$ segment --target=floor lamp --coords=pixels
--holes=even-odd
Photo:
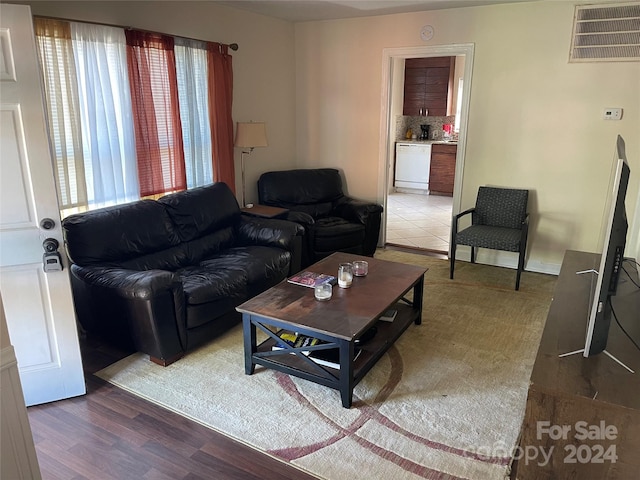
[[[241,159],[242,189],[242,207],[250,208],[254,205],[246,205],[245,191],[246,189],[245,180],[245,154],[250,155],[255,147],[264,147],[268,146],[266,134],[265,122],[251,122],[247,123],[237,122],[236,136],[235,141],[235,147],[242,148]],[[249,151],[245,151],[248,147]]]

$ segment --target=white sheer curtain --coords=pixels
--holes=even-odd
[[[180,38],[176,38],[174,50],[175,54],[178,90],[187,182],[187,188],[205,185],[213,182],[211,137],[208,110],[208,90],[207,83],[208,73],[206,43]]]
[[[137,200],[139,196],[134,130],[127,66],[126,41],[123,29],[98,25],[71,22],[71,29],[80,102],[80,114],[82,126],[82,139],[86,177],[88,202],[91,207],[105,206]]]

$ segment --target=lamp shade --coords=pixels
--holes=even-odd
[[[246,123],[238,122],[237,125],[235,143],[235,147],[245,148],[264,147],[268,146],[265,123],[263,122],[254,122]]]

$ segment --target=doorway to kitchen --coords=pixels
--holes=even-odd
[[[386,244],[394,246],[425,250],[446,254],[449,249],[449,242],[452,213],[452,197],[445,196],[389,191],[387,198]]]
[[[467,124],[474,48],[473,44],[449,45],[384,49],[383,55],[383,87],[379,176],[379,195],[385,208],[381,233],[381,244],[390,245],[448,254],[452,213],[459,210],[465,153]],[[444,195],[431,192],[427,189],[407,189],[394,185],[396,158],[396,142],[404,140],[409,127],[418,128],[412,123],[430,123],[436,134],[435,140],[442,140],[442,125],[453,119],[456,125],[457,137],[457,150],[455,154],[455,171],[452,191]],[[458,107],[451,117],[426,117],[422,119],[410,118],[403,115],[404,85],[404,66],[406,59],[428,58],[429,57],[455,57],[462,60],[463,65],[458,75],[462,80],[454,79],[460,92],[456,97]]]

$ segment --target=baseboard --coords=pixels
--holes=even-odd
[[[517,269],[517,264],[518,258],[516,253],[485,249],[481,249],[476,256],[477,263],[508,268]],[[525,271],[553,275],[559,275],[561,264],[540,262],[536,260],[530,260],[525,262]],[[456,253],[456,261],[465,261],[470,262],[470,247],[458,246]],[[377,248],[385,248],[390,245],[392,248],[411,253],[418,253],[418,252],[412,252],[415,248],[408,247],[397,244],[390,243],[385,246],[378,245]],[[419,253],[429,254],[430,253],[436,256],[441,255],[418,248]],[[446,253],[442,257],[447,258]]]
[[[561,264],[552,264],[536,261],[531,261],[525,263],[525,271],[529,271],[533,272],[553,275],[558,276],[560,272]]]
[[[517,269],[518,257],[517,253],[494,250],[486,249],[480,249],[476,256],[476,263],[508,268]],[[524,271],[554,275],[559,275],[561,264],[547,263],[536,260],[529,260],[525,262]],[[470,248],[462,246],[458,246],[456,253],[456,261],[470,261]]]

